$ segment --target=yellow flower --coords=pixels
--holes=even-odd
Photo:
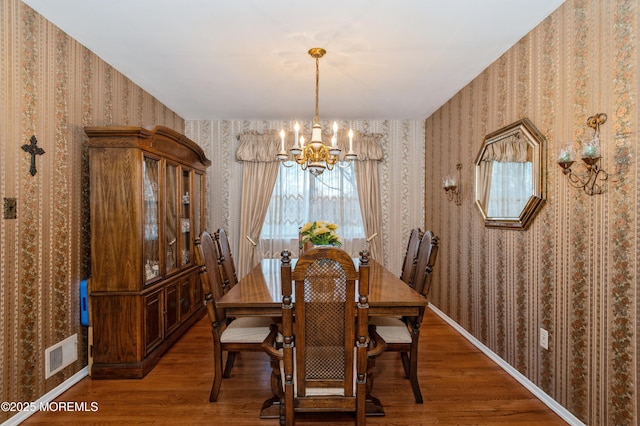
[[[317,227],[313,230],[313,234],[316,235],[321,235],[327,233],[327,234],[331,232],[331,231],[328,227],[322,226],[318,227]]]
[[[308,242],[318,245],[330,245],[341,246],[341,239],[334,231],[339,227],[337,225],[326,221],[315,221],[306,223],[300,228],[300,232],[303,243]]]

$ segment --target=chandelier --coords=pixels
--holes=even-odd
[[[295,124],[294,143],[287,154],[285,147],[285,133],[282,129],[280,133],[281,141],[281,148],[277,157],[285,167],[291,167],[294,165],[293,161],[301,166],[302,170],[309,170],[313,176],[320,176],[326,169],[333,170],[334,166],[341,163],[339,157],[341,150],[338,146],[337,141],[338,126],[336,122],[333,123],[333,133],[330,146],[325,145],[322,141],[322,131],[319,118],[318,107],[319,79],[319,59],[326,54],[326,50],[322,48],[311,48],[308,52],[311,57],[315,58],[316,62],[316,76],[315,115],[312,129],[311,142],[305,146],[305,137],[299,135],[300,128],[298,123]],[[357,156],[353,151],[353,131],[349,129],[349,150],[341,167],[347,167]],[[289,161],[289,153],[293,159]]]

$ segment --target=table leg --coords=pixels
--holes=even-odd
[[[371,395],[368,395],[366,401],[365,405],[366,417],[376,417],[385,416],[384,408],[382,404],[379,399]]]
[[[276,396],[272,396],[272,397],[266,400],[263,404],[260,413],[260,418],[267,419],[280,418],[280,398]]]

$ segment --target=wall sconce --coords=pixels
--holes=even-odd
[[[585,167],[585,172],[581,173],[577,173],[571,170],[571,167],[575,161],[575,156],[571,146],[561,149],[558,159],[558,163],[562,169],[563,174],[567,176],[569,184],[574,187],[583,189],[588,195],[601,194],[604,188],[597,181],[605,182],[608,178],[608,173],[604,170],[599,168],[598,163],[601,157],[601,153],[599,135],[599,127],[606,122],[608,116],[604,113],[600,113],[588,118],[586,124],[594,130],[593,140],[583,144],[580,155]]]
[[[454,201],[456,205],[461,206],[460,190],[461,170],[462,165],[459,162],[456,166],[457,172],[456,176],[449,175],[449,176],[443,178],[443,189],[445,190],[447,197],[449,201]]]

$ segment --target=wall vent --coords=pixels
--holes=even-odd
[[[77,360],[77,334],[75,334],[62,341],[46,349],[45,350],[45,378],[48,378],[64,368],[65,367]]]

